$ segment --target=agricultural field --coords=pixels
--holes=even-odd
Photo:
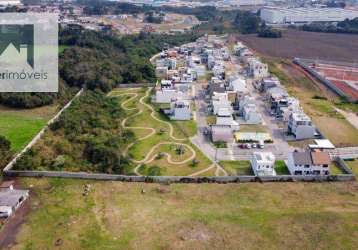
[[[133,173],[140,175],[168,175],[183,176],[200,174],[204,174],[207,168],[209,176],[213,171],[209,171],[212,164],[210,160],[198,149],[188,139],[196,134],[196,126],[195,121],[179,121],[181,122],[172,121],[159,112],[159,106],[151,105],[151,98],[152,90],[149,88],[130,88],[128,89],[117,89],[112,91],[109,95],[113,97],[117,97],[121,106],[126,113],[126,117],[122,123],[122,127],[131,131],[135,134],[136,141],[127,147],[127,153],[134,165]]]
[[[15,152],[20,151],[44,126],[47,122],[56,112],[58,108],[56,105],[52,105],[43,107],[31,109],[16,109],[0,106],[0,134],[6,137],[11,143],[11,149]]]
[[[339,98],[320,83],[311,79],[297,67],[288,60],[277,59],[273,58],[265,57],[264,61],[268,63],[271,72],[279,78],[281,82],[286,88],[291,95],[299,99],[302,106],[305,111],[311,118],[315,124],[327,138],[331,140],[337,147],[352,146],[358,145],[358,130],[341,115],[334,107],[340,107],[352,112],[356,109],[357,104],[344,104]]]
[[[283,37],[278,39],[270,39],[257,37],[257,34],[247,35],[239,35],[239,39],[245,43],[249,47],[256,51],[260,55],[264,56],[288,59],[292,60],[294,57],[313,59],[320,59],[336,61],[351,62],[355,62],[358,57],[358,35],[340,34],[320,33],[291,30],[283,30]]]
[[[66,249],[209,249],[356,249],[358,244],[357,226],[358,222],[358,186],[357,182],[333,183],[270,183],[260,184],[256,183],[220,185],[212,184],[189,184],[167,185],[112,182],[101,182],[45,178],[37,179],[22,178],[22,186],[31,189],[32,194],[29,214],[19,225],[18,231],[8,235],[8,249],[47,249],[51,248]],[[88,193],[84,191],[86,186],[90,187]],[[5,228],[2,233],[7,233]]]

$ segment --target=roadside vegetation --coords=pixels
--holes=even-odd
[[[160,249],[187,248],[202,249],[208,248],[213,249],[233,248],[252,249],[286,249],[294,247],[296,249],[353,249],[357,246],[356,227],[358,215],[357,182],[335,183],[302,183],[228,184],[224,185],[206,184],[190,184],[168,185],[133,183],[84,181],[78,180],[44,178],[36,179],[22,178],[24,188],[31,188],[34,194],[31,203],[31,212],[20,228],[13,245],[13,249],[45,249],[50,248],[73,249]],[[83,195],[86,185],[91,187],[87,195]]]

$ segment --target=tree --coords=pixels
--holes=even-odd
[[[236,17],[234,23],[242,34],[248,34],[257,33],[259,29],[260,25],[260,19],[257,15],[247,11],[242,11],[244,12],[239,12]]]

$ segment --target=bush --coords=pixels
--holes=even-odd
[[[281,38],[282,36],[282,32],[278,30],[270,28],[266,28],[264,29],[259,31],[258,35],[259,37],[268,38]]]

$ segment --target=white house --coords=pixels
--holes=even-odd
[[[244,93],[248,93],[248,89],[246,84],[246,80],[240,77],[238,77],[229,82],[229,90],[231,90],[237,92]]]
[[[231,105],[231,103],[228,98],[228,93],[220,93],[214,92],[214,94],[212,97],[212,98],[213,113],[216,115],[220,109],[226,109],[230,111],[232,115],[233,112],[233,109]]]
[[[249,74],[255,79],[261,79],[269,76],[268,65],[263,63],[256,58],[252,58],[248,63],[249,63]]]
[[[9,181],[11,182],[3,182],[0,186],[0,218],[6,218],[11,216],[21,205],[24,201],[28,198],[29,192],[28,190],[17,190],[13,188],[13,182]]]
[[[297,140],[304,139],[314,138],[316,133],[316,130],[311,120],[303,111],[299,110],[299,111],[291,113],[288,120],[288,132],[294,135]]]
[[[171,102],[170,112],[169,116],[171,120],[190,120],[191,118],[191,112],[190,105],[189,101],[179,99]]]
[[[216,125],[230,125],[233,131],[238,131],[240,128],[240,126],[238,122],[234,120],[232,114],[232,110],[227,108],[221,108],[223,109],[219,109],[216,118]]]
[[[253,171],[256,176],[275,176],[276,174],[274,167],[275,165],[275,157],[273,153],[271,152],[254,152],[251,158],[251,164]]]
[[[262,117],[255,104],[249,104],[251,103],[244,105],[242,116],[243,114],[244,121],[245,119],[246,124],[261,124],[262,122]]]
[[[330,168],[331,160],[328,152],[316,151],[307,151],[301,152],[295,151],[290,153],[288,157],[288,169],[292,175],[330,175]]]

